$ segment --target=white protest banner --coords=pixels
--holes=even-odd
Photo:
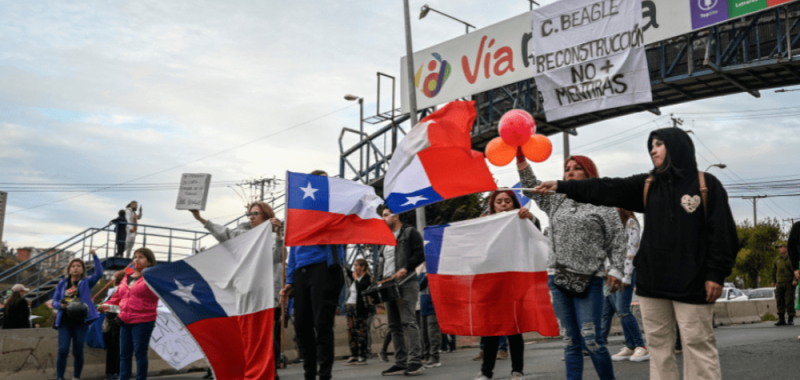
[[[211,174],[203,174],[183,173],[181,179],[180,186],[176,206],[176,210],[205,210],[211,179]]]
[[[188,330],[177,319],[163,303],[159,300],[157,311],[157,316],[156,325],[151,336],[149,346],[164,360],[175,369],[178,370],[198,360],[205,358],[204,354],[192,337]]]
[[[548,122],[590,112],[652,101],[649,72],[644,48],[645,44],[642,22],[641,2],[637,0],[570,0],[557,2],[533,11],[533,46],[536,53],[534,68],[536,84],[543,96],[545,113]]]

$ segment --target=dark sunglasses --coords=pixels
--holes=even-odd
[[[261,212],[255,211],[257,212],[246,212],[246,216],[249,217],[258,217],[260,213]]]

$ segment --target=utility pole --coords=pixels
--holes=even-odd
[[[677,128],[679,126],[684,124],[683,120],[679,118],[675,118],[673,114],[671,112],[670,117],[673,123],[673,127]]]
[[[569,134],[566,130],[562,133],[563,135],[563,143],[564,161],[565,165],[570,155]]]
[[[769,197],[767,195],[763,195],[761,196],[741,197],[743,199],[747,199],[752,201],[753,205],[753,214],[754,218],[753,222],[755,228],[757,225],[757,203],[758,199],[765,198]]]
[[[414,80],[415,76],[414,71],[413,50],[410,17],[409,4],[409,0],[404,0],[404,19],[406,46],[407,79],[408,83],[407,85],[409,100],[409,115],[412,128],[416,126],[418,122],[417,112],[416,91],[414,84]],[[422,231],[426,225],[425,211],[424,206],[416,209],[416,219],[418,231]]]
[[[260,179],[250,181],[246,181],[241,184],[244,186],[248,186],[251,188],[255,188],[260,189],[260,201],[264,201],[265,197],[265,187],[273,188],[277,180],[274,178],[262,178]]]

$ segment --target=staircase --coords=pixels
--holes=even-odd
[[[65,277],[65,270],[68,263],[78,257],[86,263],[87,275],[94,273],[94,265],[90,251],[95,249],[107,278],[130,264],[130,258],[114,257],[116,235],[111,225],[101,228],[89,228],[67,239],[43,253],[22,262],[0,274],[0,294],[3,294],[15,284],[22,284],[31,291],[24,296],[34,308],[51,299],[59,281]],[[158,263],[167,263],[185,258],[203,249],[217,244],[216,240],[206,231],[197,231],[167,227],[138,224],[134,250],[145,246],[154,252]],[[243,216],[224,224],[235,227],[242,221]],[[2,318],[2,309],[0,309],[0,318]]]

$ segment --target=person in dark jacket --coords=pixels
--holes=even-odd
[[[419,286],[416,268],[424,262],[424,245],[422,236],[416,229],[401,222],[398,215],[393,213],[389,208],[383,208],[382,215],[384,220],[393,232],[397,240],[397,246],[383,246],[379,252],[379,263],[376,276],[380,280],[391,279],[399,284],[400,299],[385,303],[386,311],[395,351],[395,365],[381,373],[385,376],[405,374],[406,375],[416,375],[424,370],[422,363],[420,330],[416,318],[416,307],[419,297]],[[406,337],[408,342],[408,348],[406,344]]]
[[[282,305],[290,295],[294,295],[295,327],[297,343],[303,355],[304,376],[305,380],[328,380],[332,378],[332,370],[334,359],[334,321],[340,295],[345,282],[344,271],[342,265],[345,261],[344,249],[342,245],[293,246],[290,251],[286,271],[286,283],[280,293]],[[324,171],[316,170],[311,175],[328,176]]]
[[[677,319],[684,341],[684,378],[703,379],[721,379],[718,351],[712,326],[713,304],[721,294],[724,280],[730,274],[740,247],[735,224],[728,202],[727,193],[718,179],[707,173],[701,177],[697,168],[694,145],[686,132],[678,128],[666,128],[654,131],[649,135],[648,146],[655,168],[648,174],[641,174],[626,178],[598,178],[581,181],[548,181],[536,188],[536,193],[545,194],[553,191],[565,194],[576,201],[621,208],[645,214],[645,230],[634,264],[637,272],[636,287],[651,355],[651,375],[664,380],[679,379],[673,348],[675,340],[675,323]],[[703,197],[700,178],[704,178],[707,196]]]
[[[127,223],[126,214],[125,210],[120,210],[118,214],[118,218],[114,219],[110,223],[114,225],[115,229],[114,230],[116,234],[115,240],[116,246],[115,253],[115,257],[123,257],[125,251],[127,235]]]
[[[372,277],[368,269],[368,265],[365,259],[360,258],[355,261],[353,271],[348,269],[348,274],[353,280],[351,285],[346,303],[346,313],[348,328],[348,337],[351,356],[345,365],[365,365],[367,357],[368,327],[367,322],[370,316],[371,308],[363,301],[362,292],[368,288],[372,283]]]
[[[24,297],[29,290],[21,284],[16,284],[11,288],[12,294],[6,301],[4,307],[4,320],[3,329],[14,329],[31,328],[30,318],[31,312],[28,304]]]
[[[115,311],[107,311],[103,327],[103,336],[106,348],[106,379],[113,379],[118,378],[120,367],[120,325],[115,322],[119,313]],[[114,287],[108,290],[108,294],[104,302],[110,300],[114,293],[117,291],[119,286],[126,274],[124,270],[120,270],[115,273],[112,280]],[[122,212],[124,219],[124,210]]]

